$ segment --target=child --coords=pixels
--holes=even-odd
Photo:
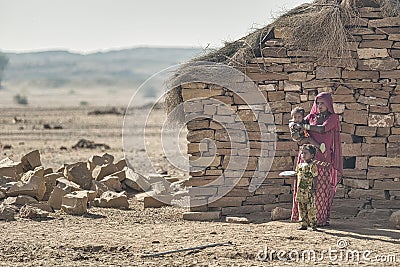
[[[319,144],[312,138],[306,130],[299,129],[297,126],[305,123],[304,117],[305,113],[304,109],[300,107],[297,107],[292,110],[291,115],[292,119],[290,120],[289,125],[290,130],[292,139],[297,142],[301,142],[303,141],[311,144],[318,148],[323,153],[325,152],[326,148],[324,143]]]
[[[306,230],[308,226],[311,226],[313,231],[317,230],[316,215],[315,193],[316,191],[318,171],[316,161],[313,159],[316,153],[316,149],[313,145],[307,144],[301,147],[301,157],[304,162],[299,163],[296,167],[297,178],[297,182],[296,201],[298,204],[299,215],[299,219],[301,226],[298,230]]]

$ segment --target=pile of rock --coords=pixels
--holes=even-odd
[[[79,215],[87,213],[88,206],[110,208],[129,209],[127,190],[136,195],[138,199],[145,201],[145,207],[158,207],[172,204],[176,191],[180,192],[179,196],[183,196],[181,190],[176,190],[176,184],[169,183],[178,181],[161,175],[152,175],[145,177],[128,167],[125,158],[115,162],[113,156],[106,153],[100,156],[96,155],[91,157],[87,162],[79,162],[71,164],[66,164],[55,172],[50,168],[46,169],[42,166],[39,151],[35,150],[22,157],[20,162],[16,162],[9,158],[0,161],[0,220],[13,220],[16,213],[19,212],[19,218],[43,219],[55,210],[62,210],[68,214]]]

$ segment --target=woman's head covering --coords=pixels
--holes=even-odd
[[[317,105],[317,100],[319,99],[323,101],[328,110],[332,115],[329,116],[335,116],[336,126],[333,130],[334,131],[333,135],[334,141],[333,139],[332,154],[332,165],[335,170],[341,177],[343,174],[343,161],[341,143],[340,130],[341,132],[339,117],[334,111],[332,95],[326,92],[322,92],[316,96],[313,106],[311,110],[310,114],[320,114]],[[340,182],[337,175],[331,175],[332,179],[331,184],[335,185]]]
[[[319,111],[317,105],[317,99],[318,99],[322,100],[325,105],[330,113],[332,114],[336,113],[334,111],[332,95],[331,94],[326,92],[323,92],[319,94],[315,97],[314,104],[311,110],[310,114],[319,114]]]

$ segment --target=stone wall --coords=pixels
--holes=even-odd
[[[310,111],[315,96],[322,91],[331,92],[333,96],[335,112],[340,114],[342,128],[341,133],[344,162],[344,178],[338,189],[332,213],[355,215],[360,208],[400,209],[400,87],[397,82],[400,78],[400,17],[383,18],[379,9],[361,7],[358,25],[351,25],[353,37],[350,41],[351,58],[345,61],[336,59],[326,60],[315,57],[312,52],[296,50],[285,44],[283,37],[285,29],[274,29],[274,38],[267,40],[260,56],[252,59],[245,68],[239,69],[256,83],[268,102],[272,111],[276,128],[277,139],[274,162],[266,180],[255,192],[249,192],[248,187],[258,167],[260,151],[256,124],[264,109],[262,104],[255,108],[256,112],[252,112],[242,99],[225,88],[214,85],[199,83],[182,85],[182,96],[185,101],[197,97],[211,97],[227,104],[244,122],[248,131],[251,145],[249,162],[246,171],[234,189],[221,199],[192,209],[199,212],[214,211],[215,217],[256,212],[267,212],[276,206],[291,206],[293,186],[293,179],[278,177],[280,171],[293,169],[298,147],[291,139],[288,127],[290,112],[295,106],[301,106]],[[231,150],[230,143],[220,124],[213,121],[222,119],[234,123],[236,119],[222,108],[201,101],[184,107],[186,114],[201,113],[208,114],[211,118],[199,119],[188,123],[188,152],[192,159],[217,153],[212,163],[203,171],[190,172],[191,177],[186,185],[193,186],[192,193],[197,194],[195,198],[210,199],[218,190],[218,186],[199,190],[195,188],[206,184],[223,174],[231,153],[241,154],[241,149]],[[211,146],[200,142],[204,137],[216,141],[216,151],[210,151]],[[241,132],[233,142],[239,143],[244,140]],[[225,177],[225,185],[230,180]]]

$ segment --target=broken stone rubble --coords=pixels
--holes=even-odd
[[[57,210],[63,210],[66,214],[81,215],[87,213],[88,206],[94,206],[106,208],[120,208],[125,209],[129,208],[128,196],[123,189],[138,196],[139,201],[143,201],[145,207],[159,207],[173,205],[173,201],[187,196],[187,192],[180,189],[182,185],[178,179],[167,175],[153,174],[146,177],[137,173],[129,167],[125,159],[121,159],[114,164],[114,157],[106,153],[100,156],[94,155],[86,162],[79,162],[71,164],[65,164],[59,169],[55,171],[50,168],[45,169],[41,164],[39,151],[35,150],[22,157],[20,163],[9,158],[0,161],[0,202],[5,207],[3,212],[5,220],[11,220],[11,210],[21,218],[37,219],[46,217],[50,213]],[[138,195],[146,192],[146,199]]]

